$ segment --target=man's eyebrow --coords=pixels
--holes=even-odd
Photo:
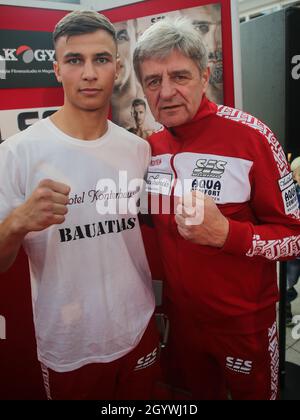
[[[154,78],[160,78],[161,76],[162,75],[158,73],[154,74],[156,73],[148,75],[142,80],[145,82],[146,82]]]
[[[64,54],[64,58],[75,57],[79,57],[82,55],[79,53],[71,52],[67,52],[69,53]]]
[[[169,74],[172,76],[176,76],[179,75],[183,76],[187,76],[191,75],[191,72],[189,70],[183,69],[178,69],[180,70],[175,70],[170,72]]]
[[[105,51],[104,52],[100,52],[95,54],[95,56],[100,57],[113,57],[113,54],[109,52]]]
[[[173,77],[176,76],[190,76],[191,74],[192,73],[188,70],[184,69],[178,69],[180,70],[175,70],[168,73],[170,77],[171,76]],[[147,75],[143,80],[144,82],[148,82],[150,80],[157,78],[161,78],[161,74],[159,73],[152,73],[154,74]]]
[[[73,57],[78,58],[83,56],[83,54],[74,52],[69,52],[64,55],[64,58],[71,58],[69,57],[75,58]],[[95,54],[94,56],[97,57],[113,57],[113,55],[109,52],[103,51],[105,52],[100,52]]]
[[[193,25],[198,24],[208,24],[212,23],[211,21],[207,20],[199,20],[195,19],[192,21]]]

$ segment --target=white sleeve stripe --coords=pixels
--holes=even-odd
[[[260,235],[255,234],[253,237],[252,246],[249,250],[246,255],[250,257],[257,256],[261,256],[266,258],[270,260],[276,260],[282,257],[289,257],[296,256],[294,257],[300,256],[300,236],[292,236],[281,239],[267,240],[262,240]]]
[[[276,164],[281,179],[286,176],[290,173],[290,169],[283,150],[280,144],[276,138],[273,132],[265,124],[255,117],[240,110],[235,109],[224,105],[219,105],[217,115],[221,117],[235,121],[248,126],[260,132],[264,137],[267,141],[271,149]],[[299,211],[298,206],[294,206],[293,208],[286,213],[296,219],[299,219]],[[282,204],[285,206],[284,199]]]
[[[255,117],[240,110],[235,109],[227,106],[219,105],[217,115],[221,117],[235,121],[248,126],[258,131],[265,137],[269,144],[271,149],[281,178],[290,172],[284,152],[280,144],[276,138],[273,132],[265,124]]]

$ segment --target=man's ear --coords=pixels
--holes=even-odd
[[[210,69],[208,66],[206,69],[202,71],[201,76],[202,83],[203,85],[203,89],[205,93],[208,87],[210,76]]]
[[[60,74],[60,70],[59,65],[57,61],[54,61],[53,63],[53,67],[57,81],[60,83],[62,83],[62,80]]]

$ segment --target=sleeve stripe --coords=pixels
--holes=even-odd
[[[217,115],[224,118],[229,119],[236,122],[241,124],[246,125],[259,132],[267,141],[271,149],[280,177],[281,178],[287,176],[290,172],[290,168],[285,155],[283,149],[273,133],[268,126],[255,117],[240,110],[235,109],[224,105],[219,105]],[[299,220],[299,210],[297,206],[289,212],[289,215],[294,218]]]
[[[254,235],[251,248],[246,255],[250,257],[257,256],[261,256],[266,258],[270,260],[276,260],[279,258],[290,257],[295,256],[295,257],[300,255],[300,236],[292,236],[281,239],[267,240],[262,240],[260,235]]]
[[[263,123],[255,117],[240,110],[235,109],[227,106],[219,105],[217,115],[237,122],[248,126],[255,130],[260,132],[265,138],[268,142],[272,151],[280,176],[281,177],[287,175],[290,171],[284,152],[280,144],[276,138],[273,132]]]

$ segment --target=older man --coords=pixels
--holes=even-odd
[[[275,306],[278,296],[276,277],[276,260],[296,257],[300,252],[300,227],[298,203],[290,169],[280,145],[269,128],[255,118],[238,110],[210,102],[206,97],[209,80],[209,70],[206,51],[191,23],[185,19],[170,21],[166,19],[149,28],[138,41],[134,54],[134,64],[137,76],[142,85],[151,110],[157,121],[164,125],[164,129],[151,136],[152,158],[147,181],[149,192],[164,199],[177,197],[179,202],[169,214],[158,214],[153,217],[159,239],[160,251],[166,274],[165,303],[170,320],[170,342],[169,346],[172,382],[187,387],[193,398],[215,399],[231,397],[235,399],[276,399],[278,395],[278,350]],[[190,203],[193,196],[196,203],[193,210],[204,219],[191,218]]]

